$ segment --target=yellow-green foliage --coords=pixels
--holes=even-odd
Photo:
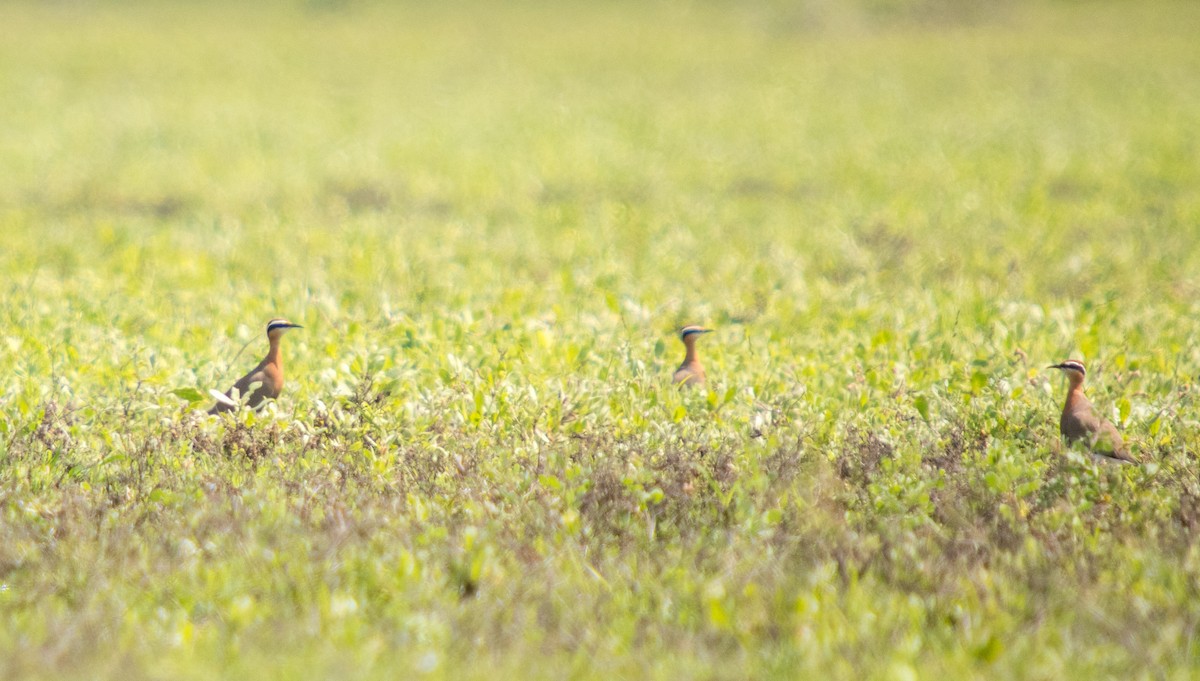
[[[1197,3],[895,1],[516,3],[134,3],[0,2],[0,638],[0,678],[975,678],[1193,678],[1200,621],[1200,491],[1195,383],[1200,371],[1200,11]],[[1072,356],[1088,362],[1090,398],[1125,431],[1143,467],[1101,466],[1056,444],[1063,378],[1044,366]],[[262,355],[264,322],[282,315],[306,326],[284,339],[289,384],[265,413],[200,417],[209,388],[224,389]],[[718,329],[699,341],[710,379],[706,390],[674,391],[668,381],[683,352],[673,330],[691,322]]]

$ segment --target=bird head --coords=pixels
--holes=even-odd
[[[699,335],[712,332],[714,330],[695,325],[690,325],[680,329],[679,334],[681,339],[685,342],[689,342],[689,339],[693,339]]]
[[[292,323],[285,319],[273,319],[267,323],[267,332],[268,338],[277,338],[281,336],[289,330],[295,328],[304,328],[299,325]]]
[[[1072,383],[1082,382],[1086,375],[1086,369],[1083,363],[1077,360],[1067,360],[1057,364],[1049,366],[1048,368],[1060,369],[1066,373],[1070,379]]]

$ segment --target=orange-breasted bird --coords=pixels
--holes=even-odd
[[[713,331],[699,326],[684,326],[679,332],[680,338],[686,349],[685,357],[682,363],[674,373],[672,380],[673,384],[689,386],[703,384],[706,379],[705,371],[697,356],[695,345],[699,336]]]
[[[247,407],[256,408],[267,398],[274,399],[280,394],[284,383],[284,374],[280,344],[282,336],[290,329],[303,327],[283,319],[274,319],[267,323],[267,335],[269,343],[269,350],[265,358],[250,372],[238,380],[230,390],[209,410],[208,414],[216,414],[233,410],[237,407],[237,402],[232,399],[235,389],[240,399],[244,398],[254,384],[259,384],[246,401]],[[210,391],[216,396],[221,395],[215,391]]]
[[[1075,360],[1067,360],[1047,368],[1061,369],[1067,376],[1069,381],[1069,388],[1060,420],[1060,432],[1070,445],[1081,441],[1095,457],[1135,464],[1139,462],[1129,452],[1120,433],[1113,424],[1101,418],[1083,392],[1082,388],[1086,375],[1086,369],[1082,362]]]

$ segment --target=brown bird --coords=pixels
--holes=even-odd
[[[686,326],[681,329],[679,333],[686,350],[684,361],[674,373],[672,383],[686,386],[703,384],[706,379],[705,371],[698,359],[695,347],[696,340],[700,335],[711,332],[713,330],[695,326]]]
[[[1067,360],[1061,363],[1047,367],[1063,370],[1069,379],[1069,388],[1060,421],[1060,432],[1070,445],[1082,441],[1094,456],[1107,460],[1113,460],[1136,464],[1138,462],[1129,452],[1120,433],[1113,424],[1101,418],[1084,394],[1082,388],[1086,374],[1086,370],[1082,362],[1075,360]]]
[[[284,377],[280,343],[282,337],[289,329],[303,328],[284,319],[274,319],[267,323],[267,335],[269,342],[269,351],[265,358],[251,371],[236,382],[231,390],[222,395],[215,391],[211,391],[218,401],[207,413],[216,414],[237,409],[238,402],[232,397],[236,390],[239,399],[244,399],[255,383],[259,384],[246,401],[246,405],[251,408],[257,408],[266,398],[277,398],[283,387]]]

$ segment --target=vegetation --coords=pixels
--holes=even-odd
[[[740,2],[390,4],[2,3],[0,172],[0,678],[963,678],[1191,678],[1200,664],[1200,487],[1196,383],[1200,364],[1200,54],[1196,3],[863,1],[859,4]],[[1071,356],[1089,363],[1089,396],[1125,433],[1143,466],[1104,466],[1057,444],[1063,378],[1043,367]],[[264,322],[281,315],[306,326],[284,339],[289,384],[265,412],[207,418],[207,389],[224,389],[262,355]],[[673,330],[690,322],[718,328],[700,342],[708,389],[677,392],[668,380],[682,353]]]

